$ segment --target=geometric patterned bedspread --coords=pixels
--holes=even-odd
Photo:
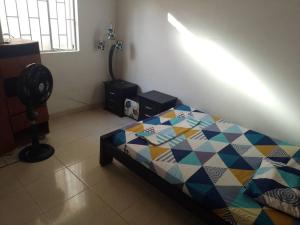
[[[275,161],[291,165],[300,169],[300,148],[279,140],[274,139],[262,134],[242,127],[236,124],[226,122],[221,119],[201,112],[186,105],[182,105],[146,120],[131,125],[119,131],[114,138],[114,144],[133,158],[172,184],[176,186],[200,204],[204,204],[210,210],[230,224],[245,225],[300,225],[300,221],[288,215],[271,208],[262,206],[251,198],[244,194],[246,184],[250,181],[256,170],[260,165],[263,158],[267,157]],[[137,133],[150,129],[153,125],[168,124],[170,120],[183,115],[192,115],[201,113],[203,122],[185,133],[180,135],[180,129],[176,130],[179,136],[159,146],[155,146],[136,136]]]

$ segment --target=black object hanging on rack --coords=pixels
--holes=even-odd
[[[113,44],[110,49],[109,54],[109,73],[113,82],[114,81],[116,80],[115,77],[113,70],[113,59],[114,53],[116,49],[116,44]]]
[[[123,42],[119,40],[117,40],[111,47],[109,53],[109,73],[111,77],[112,81],[116,81],[116,80],[113,69],[113,60],[114,54],[116,50],[122,50],[123,48]]]
[[[20,160],[26,162],[39,162],[45,160],[49,158],[53,155],[55,151],[53,147],[49,145],[45,144],[41,144],[39,140],[39,134],[38,127],[37,123],[38,113],[36,109],[47,101],[51,95],[53,88],[53,80],[52,75],[48,68],[40,64],[35,64],[35,63],[27,66],[24,70],[21,75],[18,79],[17,86],[17,94],[21,102],[26,106],[27,116],[31,124],[31,128],[32,144],[28,146],[21,151],[19,155]]]

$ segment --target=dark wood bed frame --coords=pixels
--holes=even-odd
[[[190,211],[199,217],[204,222],[210,225],[230,225],[207,209],[205,207],[205,203],[201,205],[190,198],[190,197],[173,185],[170,184],[162,178],[151,171],[112,144],[112,138],[116,131],[107,134],[100,137],[100,165],[104,167],[105,166],[112,163],[113,159],[117,160],[141,177],[156,187],[162,192],[178,202],[182,206]]]

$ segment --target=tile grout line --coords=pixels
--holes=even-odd
[[[37,216],[45,216],[45,219],[47,219],[47,222],[53,225],[56,222],[51,220],[48,216],[49,212],[55,208],[74,198],[86,191],[90,191],[95,194],[98,199],[102,201],[104,205],[105,205],[110,209],[117,215],[118,215],[125,224],[131,224],[120,214],[131,207],[134,203],[130,206],[119,213],[95,192],[96,191],[82,179],[75,174],[69,167],[85,160],[84,158],[78,162],[72,164],[68,166],[64,163],[55,155],[54,156],[55,160],[61,164],[61,168],[55,170],[51,170],[52,173],[55,174],[63,170],[67,169],[66,171],[70,172],[73,175],[82,183],[84,187],[82,191],[61,201],[56,201],[58,203],[48,209],[44,209],[40,203],[36,200],[30,192],[28,187],[33,184],[37,182],[41,179],[43,179],[43,175],[39,178],[33,180],[30,184],[26,184],[21,181],[20,177],[16,176],[16,180],[19,185],[19,190],[24,192],[32,202],[37,209]],[[65,144],[67,145],[79,140],[92,136],[97,135],[100,137],[103,134],[112,130],[108,125],[105,129],[96,127],[90,130],[90,133],[73,140],[60,143],[57,147],[61,146]],[[124,122],[118,121],[117,124],[122,124],[129,123],[128,121]],[[23,222],[24,224],[28,223],[35,218],[31,218],[30,221]],[[104,114],[103,116],[105,117],[108,115]],[[68,127],[72,127],[71,123],[70,125]],[[97,111],[95,110],[88,110],[91,111]],[[99,110],[100,113],[103,110]],[[59,129],[64,129],[63,127]],[[45,141],[50,141],[46,139]],[[79,114],[84,112],[80,112]],[[67,129],[67,125],[65,128]]]
[[[87,135],[83,135],[80,137],[69,141],[63,142],[60,143],[55,146],[55,149],[63,148],[65,145],[69,145],[77,141],[83,141],[81,140],[95,135],[97,135],[95,134],[99,135],[98,139],[100,140],[100,137],[105,134],[110,132],[114,130],[110,130],[106,131],[102,134],[99,133],[100,129],[100,128],[96,130]],[[52,144],[48,142],[51,140],[47,140],[47,138],[45,139],[48,144]]]
[[[36,201],[28,190],[27,187],[29,185],[25,185],[17,175],[16,177],[13,171],[11,175],[15,176],[16,181],[17,181],[20,186],[20,190],[23,190],[29,198],[30,199],[31,199],[39,211],[40,211],[39,216],[44,215],[46,216],[46,212],[37,201]],[[35,179],[37,180],[32,181],[30,185],[35,184],[39,180],[42,178]],[[64,168],[60,168],[60,169],[54,171],[54,173],[56,173],[65,168],[65,165]],[[25,221],[23,224],[29,223],[32,220],[27,220],[29,221]],[[20,161],[15,164],[14,165],[16,165],[18,163],[20,163]],[[48,222],[49,222],[49,218],[47,217]],[[51,220],[51,225],[53,225],[52,221]],[[33,219],[32,217],[31,219]]]
[[[26,185],[20,182],[22,186],[22,187],[26,193],[27,193],[30,198],[37,206],[41,212],[40,216],[41,215],[45,215],[49,222],[50,219],[49,218],[47,213],[58,206],[59,205],[57,202],[57,205],[53,206],[50,208],[46,210],[44,210],[40,204],[35,200],[31,194],[27,189]],[[71,199],[79,194],[80,194],[86,190],[87,185],[84,185],[86,184],[80,181],[81,183],[83,183],[83,184],[85,188],[81,191],[75,195],[72,196],[63,200],[64,201],[59,201],[60,203],[65,202]],[[63,170],[63,169],[67,169],[70,173],[71,171],[63,164],[62,164],[64,167],[55,171],[54,174],[55,174]],[[52,225],[54,224],[53,221],[50,221]],[[18,181],[20,180],[17,177]],[[33,184],[36,182],[37,182],[36,180]],[[26,223],[27,222],[23,223],[26,224]],[[73,172],[72,174],[74,175]],[[31,221],[26,221],[29,222]]]
[[[68,170],[82,182],[86,185],[89,190],[90,191],[96,195],[98,199],[99,199],[109,208],[119,216],[126,224],[131,225],[122,215],[120,215],[122,214],[117,211],[108,203],[100,196],[95,192],[91,186],[86,183],[83,179],[76,175],[73,171],[68,168]],[[126,210],[131,207],[130,205]],[[125,211],[124,209],[123,211]]]
[[[29,192],[26,187],[20,180],[16,175],[16,179],[17,181],[20,185],[20,186],[28,196],[30,198],[40,211],[42,213],[39,215],[43,215],[44,213],[44,211],[38,203],[32,196]],[[27,221],[22,224],[26,224],[27,222],[31,222],[29,221]]]
[[[69,168],[73,165],[77,164],[85,160],[86,159],[83,159],[70,165],[65,164],[64,162],[59,159],[55,154],[54,157],[62,166],[63,167],[59,169],[54,171],[54,174],[61,171],[61,170],[66,169],[78,179],[84,185],[84,189],[75,195],[61,201],[59,202],[63,203],[72,199],[76,197],[84,192],[88,190],[95,194],[97,197],[99,199],[109,208],[119,216],[124,223],[129,224],[131,224],[120,214],[123,212],[128,209],[132,207],[133,204],[119,213],[118,211],[117,211],[111,206],[94,191],[90,185],[89,185],[82,179],[78,176]],[[54,222],[49,219],[48,214],[51,210],[58,206],[58,204],[48,209],[43,209],[39,202],[35,200],[31,194],[28,189],[28,185],[23,184],[20,179],[16,177],[17,182],[20,184],[20,189],[23,189],[24,191],[33,202],[39,210],[39,215],[45,216],[48,222],[49,222],[53,225]],[[103,128],[92,129],[90,134],[86,135],[82,135],[82,136],[78,138],[73,140],[60,143],[57,147],[59,148],[61,146],[70,144],[74,142],[97,134],[99,137],[103,134],[112,130],[109,126],[103,130]],[[72,125],[71,124],[63,127],[62,129],[71,127]],[[36,179],[33,183],[37,183],[39,179]],[[75,113],[73,114],[78,114],[83,113],[81,112],[79,113]],[[91,111],[97,111],[95,110],[88,110]],[[24,224],[31,222],[29,221]],[[120,122],[120,124],[124,124],[122,123]]]
[[[52,210],[59,206],[59,204],[64,203],[67,201],[68,201],[80,194],[84,192],[85,191],[87,190],[85,189],[84,189],[78,193],[77,194],[65,199],[62,201],[56,202],[58,203],[54,205],[48,209],[44,210],[39,203],[34,200],[30,193],[28,193],[32,199],[38,206],[41,210],[42,211],[41,215],[45,215],[49,221],[51,219],[48,217],[48,213]],[[52,225],[55,223],[52,221],[50,221]],[[86,186],[85,184],[84,186]]]
[[[92,134],[91,134],[84,136],[74,139],[73,140],[60,143],[55,147],[57,148],[62,148],[64,144],[65,145],[68,145],[79,140],[92,136]],[[51,144],[50,142],[49,144]],[[47,139],[46,140],[47,142]]]
[[[77,161],[70,164],[67,164],[65,163],[60,159],[56,156],[53,156],[63,165],[64,165],[65,168],[68,168],[84,161],[92,156],[93,156],[94,153],[90,155],[85,159],[84,158],[82,159]]]
[[[49,219],[46,214],[46,213],[41,206],[33,197],[24,185],[23,189],[24,187],[24,190],[33,202],[34,202],[41,212],[40,216],[41,215],[45,215],[47,217],[48,221]],[[22,223],[25,224],[29,222],[31,221],[26,221],[28,222]],[[51,220],[51,225],[53,225],[52,221]]]
[[[23,183],[17,176],[16,178],[22,186],[22,187],[26,189],[27,187],[28,186],[36,183],[41,179],[44,177],[37,178],[30,182],[32,183],[28,184],[23,184]],[[58,171],[59,172],[64,169],[66,169],[66,166],[57,159],[55,158],[57,160],[61,163],[63,167],[55,170],[53,171],[55,175]]]
[[[77,141],[79,141],[86,138],[90,137],[96,134],[99,134],[99,139],[101,135],[98,133],[98,128],[97,131],[95,131],[92,133],[88,135],[85,135],[81,137],[74,139],[73,140],[60,143],[56,146],[54,147],[57,148],[63,148],[64,145],[69,145]],[[51,144],[50,142],[49,144]]]

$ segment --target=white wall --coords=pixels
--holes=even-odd
[[[125,79],[138,83],[144,91],[154,89],[178,96],[183,102],[194,106],[213,114],[218,114],[230,121],[236,122],[250,128],[300,145],[300,94],[299,90],[300,82],[300,0],[294,0],[184,0],[119,0],[117,7],[117,22],[118,32],[126,44],[120,64],[119,71]],[[210,40],[215,43],[211,47],[201,46],[206,50],[205,54],[189,44],[189,37],[182,42],[183,35],[167,21],[167,13],[170,13],[200,40]],[[199,60],[206,54],[213,58],[213,53],[218,50],[214,61]],[[199,40],[194,38],[190,43],[195,44]],[[241,85],[235,85],[237,81],[242,81]],[[231,62],[238,64],[234,69]],[[235,74],[237,67],[241,73]]]
[[[103,101],[103,92],[102,81],[107,80],[108,78],[106,72],[106,55],[102,52],[97,51],[95,47],[95,40],[98,39],[103,38],[109,24],[115,24],[116,2],[115,0],[78,0],[78,10],[80,41],[80,51],[71,53],[58,53],[42,54],[42,62],[50,69],[53,74],[54,80],[54,91],[49,101],[49,110],[51,114],[75,109],[87,105],[96,104]]]

